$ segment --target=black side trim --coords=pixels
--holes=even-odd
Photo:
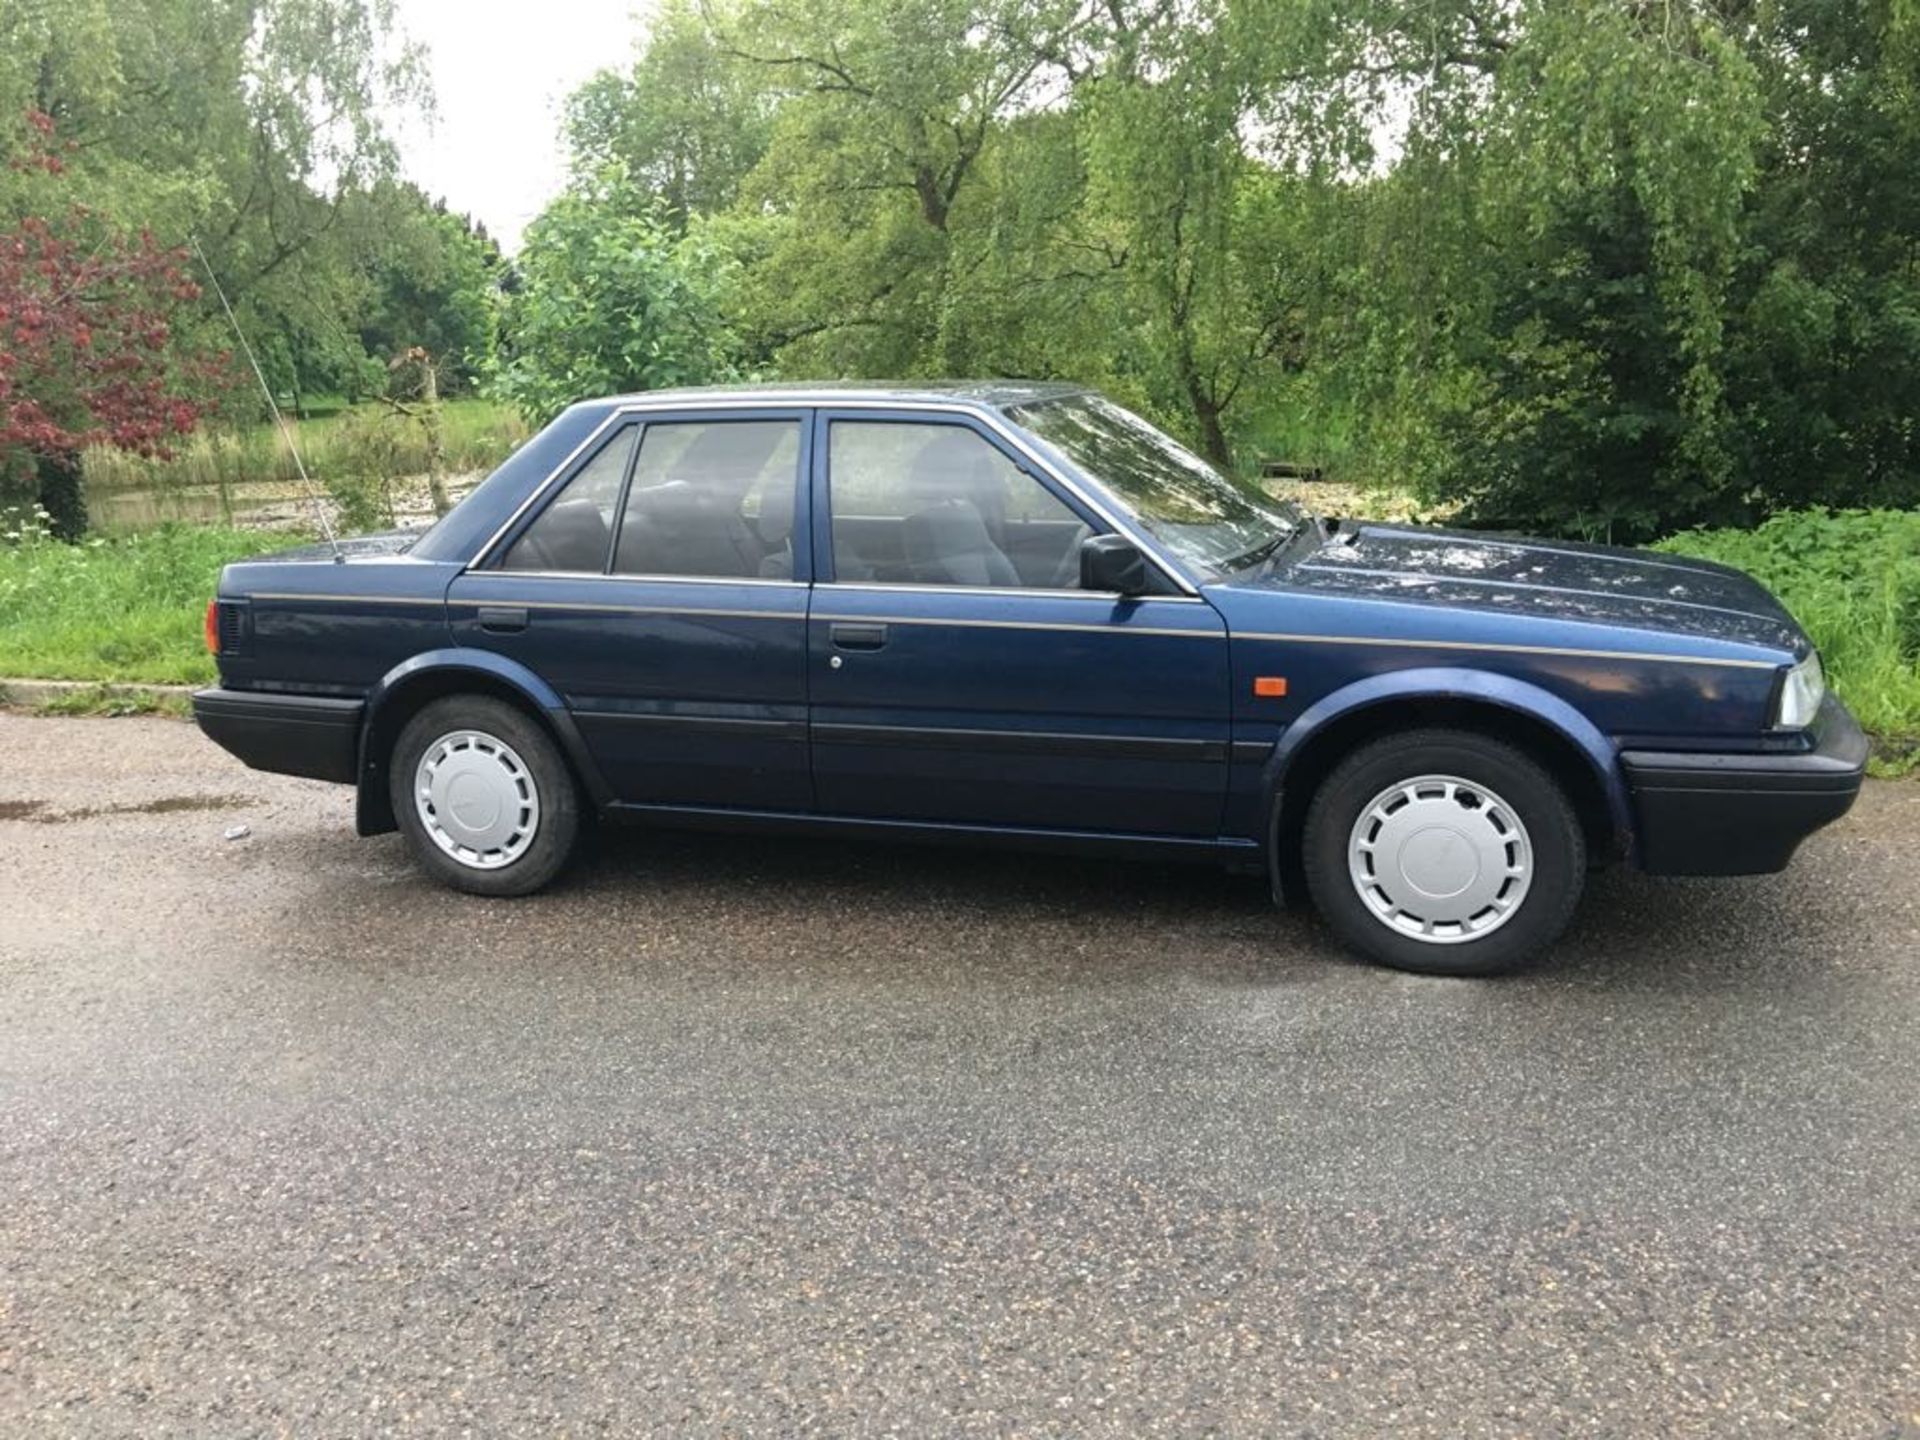
[[[1846,814],[1862,786],[1869,742],[1846,708],[1829,698],[1816,725],[1817,748],[1800,754],[1693,754],[1626,750],[1620,758],[1633,799],[1639,864],[1649,873],[1668,875],[1728,875],[1773,873],[1783,868],[1806,836]]]
[[[805,720],[684,714],[644,711],[589,709],[576,709],[573,713],[582,722],[607,721],[645,725],[658,730],[693,736],[749,736],[758,739],[804,742],[808,736]]]
[[[1227,742],[1199,738],[1135,736],[947,727],[914,727],[843,723],[815,723],[810,731],[813,741],[822,744],[878,745],[908,748],[1071,756],[1077,758],[1125,758],[1220,763],[1226,758]]]
[[[606,808],[608,816],[632,822],[731,833],[746,832],[895,839],[919,843],[994,844],[1017,849],[1068,854],[1117,855],[1224,862],[1234,867],[1258,864],[1259,841],[1235,836],[1196,838],[1121,832],[1085,831],[843,816],[796,812],[642,803],[616,803]]]
[[[216,688],[196,692],[192,698],[195,717],[203,733],[251,768],[342,783],[355,782],[357,744],[364,704],[361,700],[276,692],[236,691]]]

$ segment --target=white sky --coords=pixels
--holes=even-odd
[[[407,34],[426,48],[439,113],[432,131],[410,117],[395,117],[404,172],[431,195],[444,198],[453,210],[474,214],[507,251],[517,250],[524,227],[565,184],[565,161],[558,130],[564,97],[598,69],[627,65],[649,9],[648,0],[413,0],[398,0],[399,21]]]

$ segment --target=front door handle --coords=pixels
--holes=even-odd
[[[877,651],[885,646],[887,638],[887,627],[882,624],[833,623],[830,628],[830,642],[837,649],[856,651]]]
[[[528,623],[528,610],[523,607],[491,606],[480,606],[478,610],[478,624],[483,631],[499,634],[516,633],[526,630]]]

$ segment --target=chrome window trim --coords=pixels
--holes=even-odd
[[[715,586],[733,585],[803,589],[808,588],[807,582],[761,577],[729,577],[617,572],[609,574],[604,572],[496,569],[486,572],[491,576],[540,580],[597,581],[618,581],[644,583],[679,583]]]
[[[976,594],[1068,599],[1114,603],[1162,603],[1207,605],[1207,601],[1197,595],[1149,595],[1125,596],[1112,592],[1046,587],[1004,586],[953,584],[943,585],[900,582],[846,581],[814,581],[815,589],[822,591],[851,591],[937,595]]]
[[[1229,639],[1224,629],[1201,629],[1146,626],[1121,622],[1102,624],[1079,622],[1022,621],[983,618],[824,613],[815,611],[805,617],[812,621],[855,624],[923,626],[1082,633],[1221,640]]]
[[[498,599],[458,598],[445,601],[450,608],[475,610],[503,603],[527,609],[571,612],[754,619],[805,620],[808,613],[803,609],[781,611],[666,604],[630,604],[613,601],[564,601],[514,599],[503,602]]]
[[[463,574],[484,566],[501,540],[520,520],[610,427],[630,417],[659,413],[737,410],[785,411],[792,410],[823,410],[852,415],[893,412],[959,415],[977,420],[1115,530],[1134,542],[1153,565],[1185,595],[1199,598],[1199,587],[1126,517],[1091,495],[1019,434],[995,409],[985,405],[933,400],[854,399],[829,393],[801,392],[781,395],[779,402],[769,403],[768,397],[718,397],[704,400],[687,397],[621,403],[548,474],[479,548],[463,568]],[[804,484],[809,477],[797,477]]]

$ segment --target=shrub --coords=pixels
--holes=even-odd
[[[1833,686],[1865,726],[1882,740],[1884,754],[1920,759],[1920,511],[1858,510],[1837,512],[1799,511],[1779,514],[1752,530],[1691,531],[1670,538],[1655,548],[1712,559],[1747,571],[1773,590],[1801,622],[1820,649]]]
[[[191,683],[209,680],[215,671],[202,639],[203,613],[224,563],[278,548],[299,538],[284,534],[174,525],[127,537],[66,544],[50,538],[46,518],[31,511],[0,514],[0,676],[158,683]]]

